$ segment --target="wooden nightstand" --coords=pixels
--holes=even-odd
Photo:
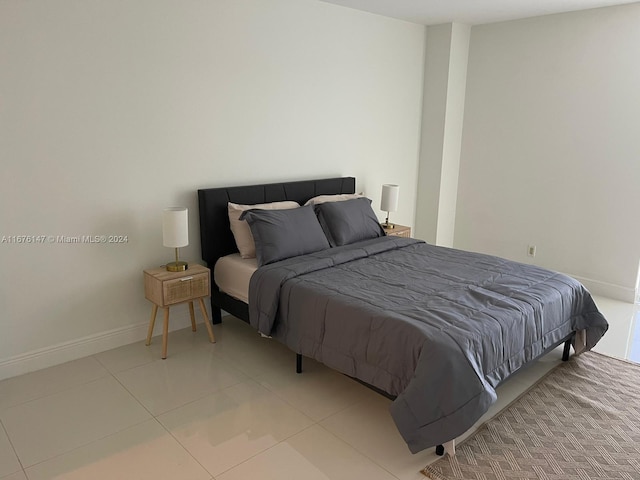
[[[395,228],[383,228],[387,236],[393,236],[404,237],[408,238],[411,237],[411,227],[395,224]]]
[[[186,271],[178,272],[169,272],[163,267],[144,270],[145,297],[153,303],[150,322],[146,342],[146,346],[150,345],[158,307],[164,308],[163,342],[162,359],[166,359],[167,353],[169,314],[169,307],[188,301],[192,328],[192,332],[196,330],[193,301],[198,300],[211,343],[215,343],[215,339],[211,324],[210,324],[204,303],[203,298],[210,295],[210,270],[202,265],[190,264]]]

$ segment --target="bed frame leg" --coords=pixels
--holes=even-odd
[[[563,353],[562,357],[562,361],[566,361],[565,362],[569,360],[571,343],[572,343],[572,338],[565,341]]]
[[[455,439],[440,445],[436,446],[436,453],[438,456],[442,456],[446,453],[451,457],[455,455]]]
[[[212,320],[212,324],[221,324],[222,320],[221,309],[213,303],[213,298],[211,298],[211,304]]]
[[[578,330],[566,341],[564,345],[564,349],[562,359],[564,361],[568,361],[570,353],[570,348],[573,343],[574,353],[575,355],[579,355],[586,350],[586,330]]]
[[[298,374],[302,373],[302,355],[300,354],[296,354],[296,373]]]

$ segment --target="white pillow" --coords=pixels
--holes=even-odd
[[[328,202],[344,201],[353,199],[358,198],[364,197],[363,193],[356,193],[352,194],[344,194],[326,195],[322,195],[314,197],[308,200],[304,205],[316,205]]]
[[[237,204],[230,202],[228,204],[228,212],[231,230],[233,234],[240,254],[242,258],[256,258],[256,253],[255,243],[248,223],[244,220],[238,219],[244,211],[253,209],[272,210],[281,210],[301,207],[298,203],[293,201],[283,201],[261,204],[249,205]]]

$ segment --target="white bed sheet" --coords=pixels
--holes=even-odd
[[[258,267],[256,258],[242,259],[239,253],[235,253],[220,258],[216,263],[214,269],[214,279],[221,291],[248,304],[249,281],[251,277]]]

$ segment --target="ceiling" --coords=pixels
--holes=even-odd
[[[326,2],[425,25],[433,25],[445,23],[456,22],[474,25],[572,11],[630,3],[634,3],[637,0],[321,0]]]

